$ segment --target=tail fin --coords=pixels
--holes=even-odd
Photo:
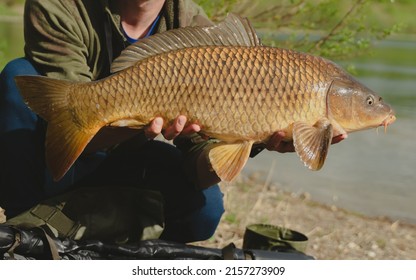
[[[63,177],[85,148],[86,146],[100,128],[92,129],[87,129],[81,126],[78,121],[76,124],[68,103],[68,96],[72,83],[70,82],[39,76],[16,76],[15,80],[23,98],[30,108],[48,122],[45,145],[46,155],[46,162],[53,175],[55,182]]]

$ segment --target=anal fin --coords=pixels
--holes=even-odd
[[[316,122],[313,126],[304,122],[295,122],[293,125],[293,140],[296,151],[303,163],[311,170],[317,170],[321,169],[325,161],[331,142],[333,134],[333,130],[331,122],[326,118],[322,118]]]
[[[241,142],[231,143],[227,143],[221,142],[213,146],[210,150],[208,156],[211,164],[213,168],[217,175],[222,181],[229,182],[236,178],[241,171],[245,165],[249,157],[252,146],[254,142],[252,141],[243,141]]]

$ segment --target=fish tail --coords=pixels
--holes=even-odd
[[[44,119],[49,122],[57,115],[58,115],[68,107],[68,103],[67,98],[70,87],[72,84],[71,82],[40,76],[17,76],[15,79],[16,83],[25,102],[33,111]]]
[[[87,129],[78,123],[74,122],[74,116],[72,115],[68,101],[68,96],[73,84],[72,82],[59,80],[40,76],[17,76],[15,80],[22,96],[28,106],[36,113],[48,122],[45,144],[45,155],[47,164],[56,182],[63,177],[79,156],[93,137],[98,131],[100,127],[92,129]]]

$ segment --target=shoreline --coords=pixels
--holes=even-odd
[[[306,193],[293,193],[283,190],[276,185],[262,184],[256,183],[254,179],[246,178],[229,185],[220,185],[225,195],[224,200],[226,211],[215,234],[210,240],[194,243],[194,245],[218,248],[222,248],[231,243],[235,244],[238,248],[242,247],[243,237],[246,225],[262,223],[285,227],[302,233],[308,237],[308,245],[305,253],[319,260],[388,260],[399,259],[416,260],[416,224],[409,223],[384,217],[371,217],[345,209],[315,201]]]

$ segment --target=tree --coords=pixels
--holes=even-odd
[[[343,60],[360,55],[369,51],[372,43],[376,40],[384,39],[392,33],[399,30],[400,25],[386,26],[371,23],[371,8],[375,6],[393,4],[387,1],[367,0],[342,1],[336,0],[284,0],[280,1],[264,0],[249,1],[245,0],[196,0],[214,21],[222,20],[229,11],[248,17],[256,28],[261,37],[264,44],[299,50],[332,59]]]

